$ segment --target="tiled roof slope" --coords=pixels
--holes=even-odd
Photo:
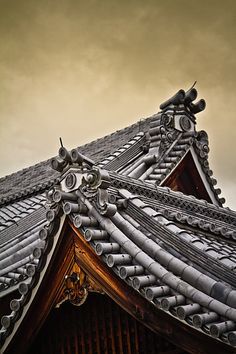
[[[59,173],[51,168],[50,159],[29,167],[7,176],[0,178],[0,206],[20,198],[24,198],[28,195],[40,192],[48,188],[56,181],[59,176]],[[106,157],[113,151],[124,145],[128,141],[141,131],[146,132],[149,130],[151,120],[156,117],[155,116],[143,119],[132,125],[89,143],[79,147],[79,151],[83,154],[97,162]]]
[[[150,193],[152,189],[147,182],[139,182],[140,188],[136,187],[130,177],[122,177],[127,180],[124,189],[120,188],[120,175],[99,170],[95,167],[86,173],[80,188],[72,187],[68,174],[77,172],[72,169],[66,172],[62,178],[61,184],[54,191],[52,195],[54,202],[60,199],[59,204],[65,214],[69,215],[74,225],[94,249],[96,253],[115,273],[155,306],[200,331],[231,346],[235,346],[236,331],[236,264],[235,251],[236,213],[184,195],[162,187],[157,188],[160,194],[172,197],[172,206],[177,208],[187,218],[192,218],[191,226],[181,223],[177,219],[173,220],[171,213],[164,212],[169,202],[167,197],[159,201],[159,205],[155,204],[155,198]],[[221,214],[221,218],[224,222],[225,233],[220,235],[218,227],[219,222],[217,213]],[[191,207],[191,202],[197,206],[198,210],[196,215]],[[78,197],[78,202],[72,199],[73,194]]]
[[[235,253],[236,213],[220,207],[181,193],[172,191],[164,187],[155,187],[147,182],[135,179],[89,165],[90,161],[85,158],[77,167],[66,168],[62,171],[61,180],[48,195],[50,207],[46,214],[48,222],[39,233],[41,243],[40,248],[38,273],[44,265],[43,256],[47,258],[49,243],[58,228],[62,213],[68,215],[71,221],[106,265],[148,302],[162,311],[191,327],[193,331],[198,331],[230,347],[236,347],[236,262]],[[19,286],[21,297],[11,301],[11,314],[2,317],[1,337],[3,342],[13,328],[15,320],[19,318],[24,303],[29,301],[32,293],[30,289],[37,285],[33,275],[27,282],[21,282]],[[220,232],[220,227],[224,227],[224,231]],[[188,224],[182,221],[189,219]]]
[[[42,248],[44,244],[39,235],[39,231],[46,222],[46,212],[45,208],[46,202],[45,194],[38,194],[40,195],[30,197],[2,207],[0,209],[0,218],[1,222],[0,235],[0,298],[10,291],[14,291],[20,281],[26,280],[34,274]]]
[[[16,236],[22,233],[27,229],[30,229],[31,227],[36,225],[39,217],[42,213],[42,211],[45,207],[45,203],[46,199],[45,194],[39,194],[16,202],[9,205],[4,206],[0,208],[0,246]]]

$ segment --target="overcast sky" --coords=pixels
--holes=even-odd
[[[59,146],[59,137],[62,136],[65,147],[72,148],[131,124],[158,111],[159,104],[180,88],[188,89],[196,79],[199,96],[207,101],[207,110],[197,116],[197,130],[203,129],[207,131],[210,139],[210,163],[219,187],[226,198],[228,207],[236,208],[235,194],[236,190],[235,181],[236,163],[234,155],[236,138],[235,120],[236,106],[235,100],[236,64],[236,1],[166,0],[161,1],[101,0],[61,0],[56,1],[32,0],[0,0],[0,176],[6,175],[55,155]]]

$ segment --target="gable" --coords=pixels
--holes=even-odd
[[[210,203],[212,203],[211,199],[200,175],[195,164],[190,151],[189,151],[171,174],[163,181],[161,185],[169,188],[174,191],[178,191],[183,193],[186,195],[190,195],[194,196],[198,199],[203,199]]]

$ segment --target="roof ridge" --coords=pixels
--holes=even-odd
[[[45,163],[45,164],[50,162],[51,158],[48,158],[48,159],[38,162],[35,164],[31,165],[27,167],[25,167],[17,171],[11,173],[4,176],[0,177],[0,183],[8,178],[20,173],[21,172],[26,171],[32,168],[33,167],[35,167],[44,163]]]
[[[49,171],[49,163],[52,157],[7,175],[0,178],[0,206],[20,198],[25,197],[30,194],[44,190],[48,187],[48,185],[53,183],[58,176],[57,172],[50,169]],[[102,137],[96,139],[83,145],[76,147],[80,150],[91,149],[91,152],[88,151],[88,157],[96,155],[97,163],[101,158],[101,152],[103,159],[111,153],[111,149],[108,148],[102,151],[99,151],[103,141],[107,141],[108,145],[112,145],[109,147],[113,149],[114,142],[110,141],[114,135],[120,135],[118,141],[121,137],[126,138],[126,132],[130,135],[132,131],[134,131],[133,135],[138,134],[137,129],[141,132],[142,130],[146,131],[145,126],[148,122],[156,118],[157,112],[153,115],[145,118],[141,118],[133,124],[117,130]],[[31,179],[30,172],[36,170],[37,173]],[[99,145],[99,149],[95,149],[96,145]],[[127,137],[127,141],[130,140],[130,136]],[[22,177],[26,174],[25,179]],[[20,181],[21,186],[18,185]],[[116,151],[116,146],[114,148]]]
[[[141,118],[136,122],[130,125],[123,128],[117,130],[111,133],[106,134],[106,135],[95,139],[90,142],[84,144],[79,146],[76,146],[76,148],[86,148],[86,147],[99,141],[101,141],[108,137],[125,130],[128,129],[132,128],[134,126],[138,125],[141,121],[148,120],[156,118],[156,114],[153,115],[148,117],[142,118]],[[21,169],[11,173],[4,176],[0,177],[0,183],[4,180],[17,174],[20,172],[31,169],[33,167],[35,167],[42,164],[43,163],[49,163],[51,159],[53,156],[50,158],[46,159],[31,165],[27,167],[25,167]]]

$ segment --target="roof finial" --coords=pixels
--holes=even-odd
[[[192,86],[193,87],[189,87],[191,88],[187,91],[189,91],[194,88],[197,82],[198,81],[195,81]]]

